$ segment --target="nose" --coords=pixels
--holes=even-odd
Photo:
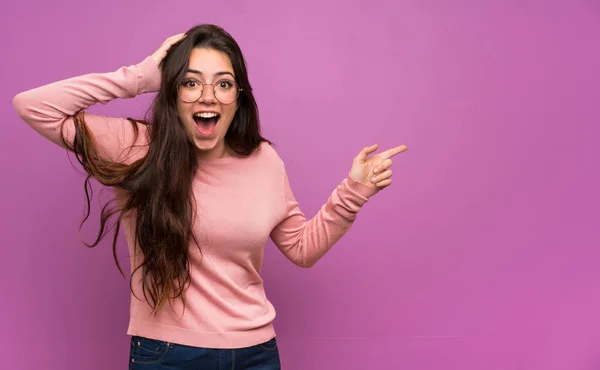
[[[214,92],[213,86],[210,84],[205,84],[199,101],[201,103],[214,103],[217,101]]]

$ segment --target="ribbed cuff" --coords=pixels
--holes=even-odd
[[[138,95],[145,93],[152,92],[156,92],[160,89],[161,79],[161,72],[158,66],[152,57],[148,56],[146,59],[137,65],[139,71],[138,80]]]
[[[356,181],[350,177],[348,177],[344,180],[349,190],[358,195],[365,198],[365,202],[369,198],[375,195],[379,190],[378,188],[374,188],[360,182]]]

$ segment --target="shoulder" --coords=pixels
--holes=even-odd
[[[285,177],[286,170],[284,162],[275,148],[273,144],[266,141],[263,141],[250,156],[248,161],[244,164],[246,173],[251,169],[252,173],[265,179],[270,179],[277,181]]]
[[[263,141],[256,150],[254,155],[260,162],[271,164],[271,165],[283,168],[284,164],[282,159],[274,147],[273,144],[266,141]]]

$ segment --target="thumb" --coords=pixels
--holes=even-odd
[[[377,150],[378,146],[378,144],[375,144],[368,147],[364,147],[359,153],[355,159],[362,162],[363,161],[365,161],[370,153],[372,153]]]

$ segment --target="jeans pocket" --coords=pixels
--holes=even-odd
[[[143,337],[137,336],[132,336],[131,341],[130,358],[130,362],[140,364],[157,364],[166,356],[169,349],[169,344],[163,341]]]
[[[277,350],[277,343],[276,338],[272,338],[272,339],[268,341],[261,344],[260,345],[261,348],[265,350],[272,351]]]

